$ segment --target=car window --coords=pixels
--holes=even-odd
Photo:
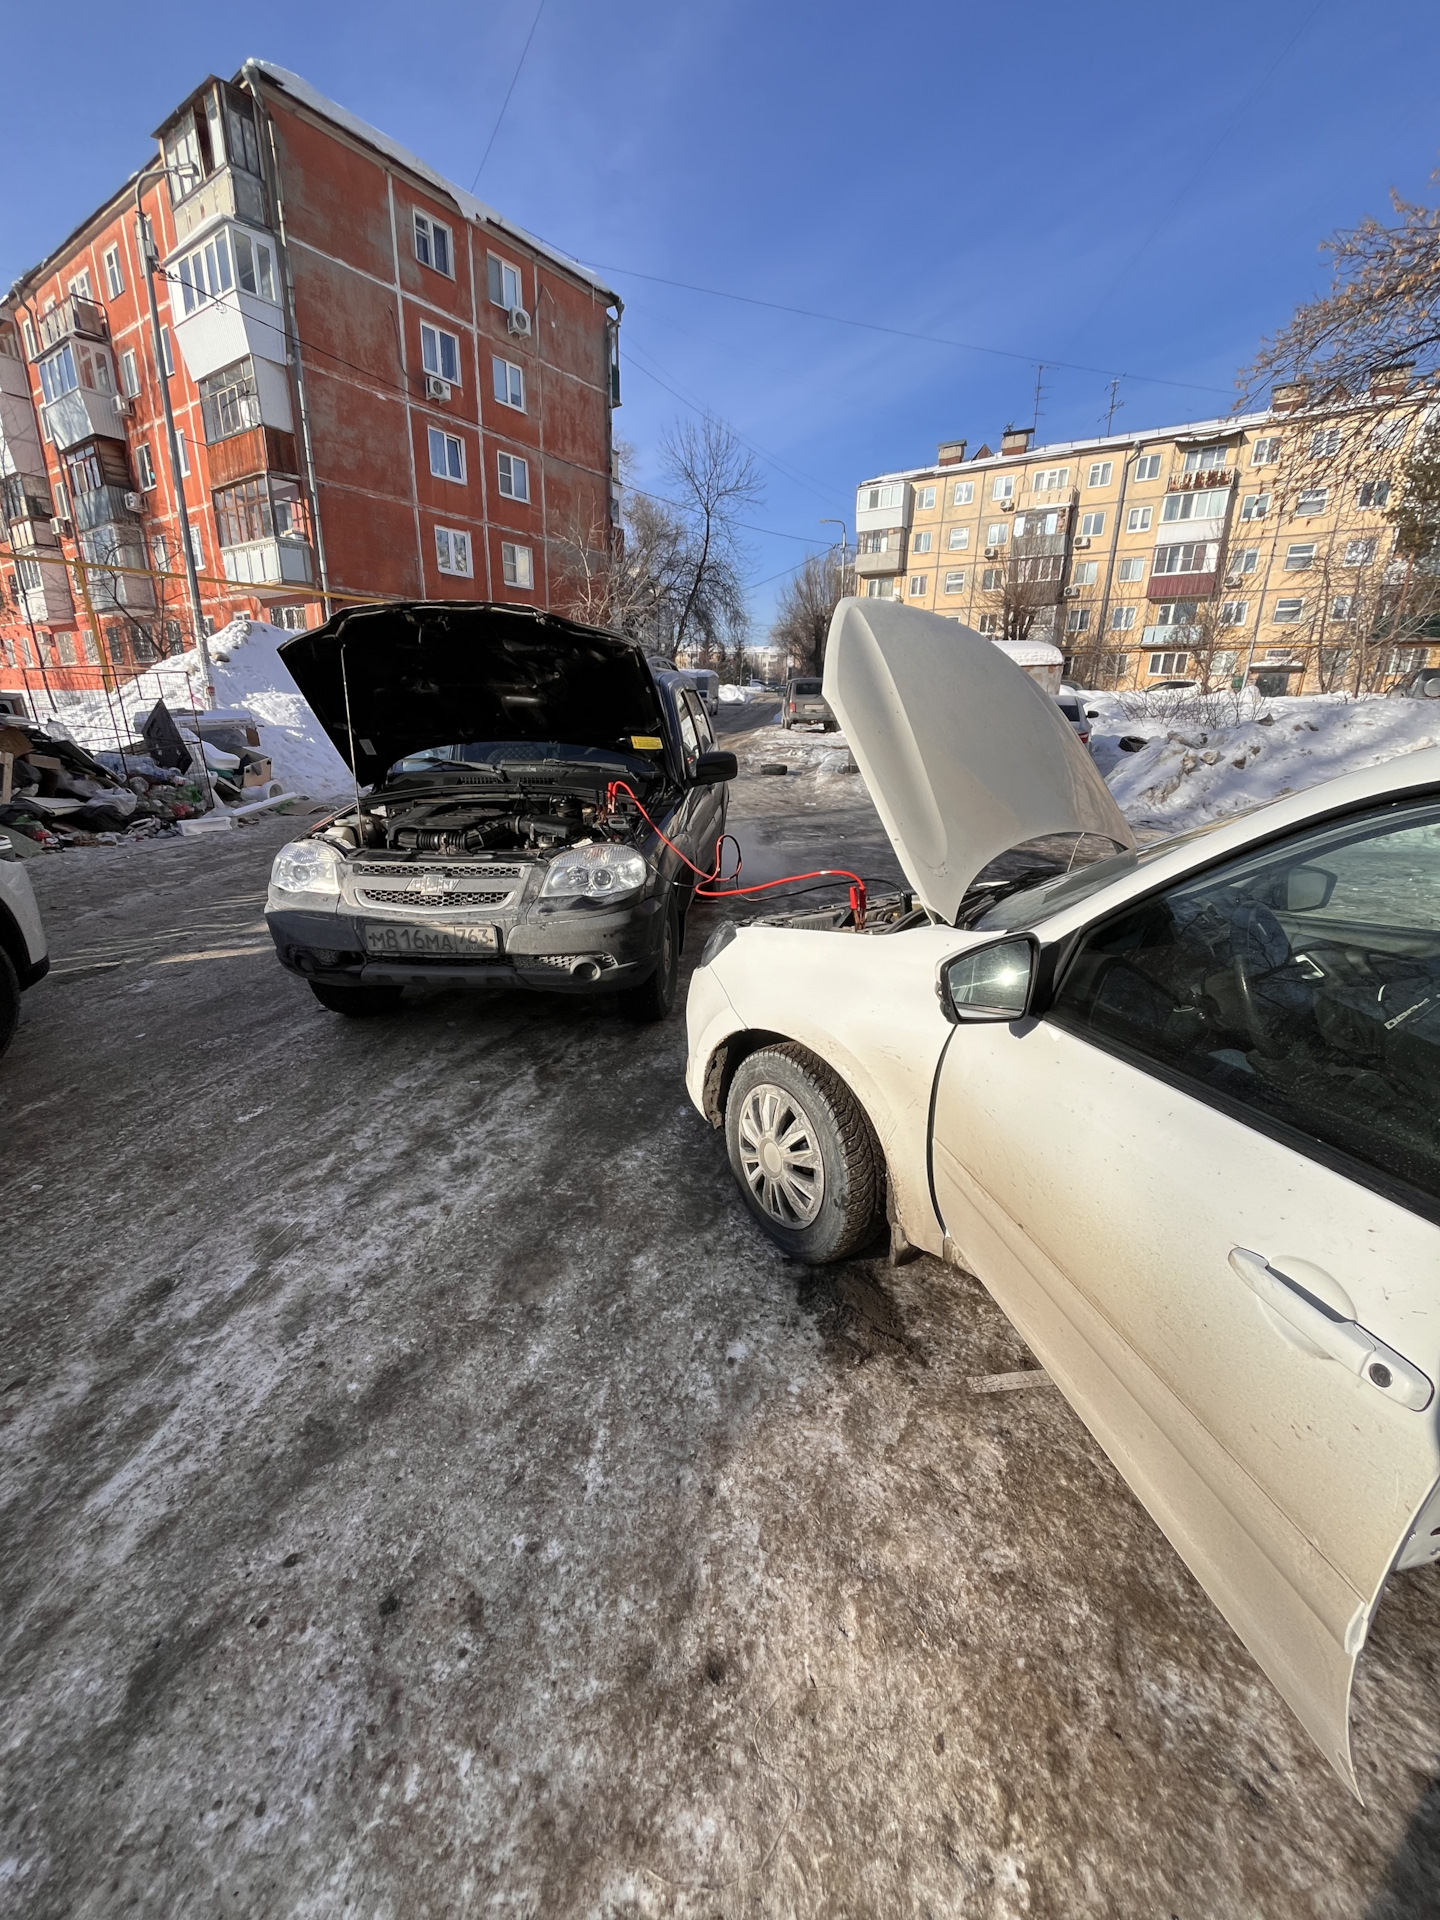
[[[798,695],[812,696],[820,694],[822,683],[818,680],[798,680],[791,683],[793,692]]]
[[[685,693],[677,692],[676,709],[683,754],[687,768],[692,770],[700,748],[695,722]]]
[[[695,692],[690,692],[683,696],[690,713],[701,751],[713,745],[714,735],[702,696]]]
[[[1081,710],[1078,700],[1062,698],[1057,703],[1067,719],[1073,722],[1079,722],[1082,717]]]
[[[1430,801],[1391,806],[1338,826],[1318,827],[1154,896],[1088,933],[1067,968],[1050,1016],[1074,1032],[1147,1058],[1253,1112],[1404,1188],[1432,1216],[1440,1188],[1440,806]]]

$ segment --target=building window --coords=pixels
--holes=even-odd
[[[1004,583],[1004,570],[1001,566],[982,569],[982,579],[981,583],[983,591],[993,591],[1000,590]]]
[[[1094,461],[1090,466],[1087,478],[1087,485],[1092,488],[1110,486],[1113,473],[1113,461]]]
[[[1089,609],[1078,608],[1069,610],[1066,618],[1066,632],[1073,634],[1080,633],[1089,629],[1091,615]]]
[[[991,546],[1001,546],[1007,542],[1009,534],[1008,522],[993,523],[987,527],[986,536],[986,545]]]
[[[263,424],[253,362],[246,358],[204,378],[199,383],[202,417],[207,444],[213,445]]]
[[[871,578],[866,583],[866,597],[879,598],[894,598],[893,588],[894,584],[890,578]]]
[[[43,397],[46,404],[52,404],[79,386],[79,376],[72,347],[68,342],[61,350],[38,364]]]
[[[1052,536],[1063,531],[1061,510],[1043,512],[1032,510],[1027,513],[1017,513],[1014,522],[1014,535],[1017,540],[1026,536]]]
[[[1104,533],[1107,515],[1103,511],[1083,513],[1080,523],[1080,534],[1085,537],[1100,537]]]
[[[1302,491],[1298,497],[1295,511],[1297,517],[1311,517],[1324,513],[1328,502],[1328,489],[1321,487]]]
[[[436,526],[435,531],[437,569],[443,574],[464,577],[472,577],[471,538],[467,532]]]
[[[992,613],[981,613],[978,622],[978,632],[985,636],[995,636],[1000,630],[1000,620],[998,614]]]
[[[1331,603],[1330,616],[1333,620],[1342,621],[1348,621],[1354,618],[1354,596],[1348,594],[1334,596]]]
[[[992,483],[992,501],[1008,501],[1013,500],[1015,491],[1015,478],[1012,474],[1005,476],[995,476]]]
[[[1110,628],[1114,631],[1131,631],[1135,625],[1136,611],[1135,606],[1118,606],[1112,609],[1110,620]]]
[[[1032,491],[1039,492],[1051,491],[1063,489],[1068,481],[1068,468],[1061,467],[1036,471],[1032,476],[1031,483]],[[996,493],[995,498],[1007,497]]]
[[[1229,489],[1215,489],[1171,494],[1167,496],[1162,511],[1162,521],[1167,522],[1223,517],[1229,502]]]
[[[917,508],[923,510],[933,509],[936,502],[936,487],[932,485],[916,488],[915,503]]]
[[[1152,576],[1207,573],[1213,571],[1216,563],[1216,545],[1212,542],[1187,542],[1158,547],[1155,552],[1152,570]]]
[[[160,330],[161,352],[161,359],[164,373],[167,378],[174,378],[174,367],[170,333],[170,328],[162,326]]]
[[[111,298],[117,297],[123,293],[125,285],[120,260],[120,253],[118,245],[112,245],[103,254],[103,266],[108,293]]]
[[[529,503],[528,463],[524,458],[500,451],[497,455],[498,483],[499,492],[502,497]]]
[[[1240,517],[1242,522],[1263,519],[1268,513],[1271,495],[1266,493],[1251,494],[1243,496]]]
[[[1363,483],[1358,490],[1357,505],[1362,509],[1376,509],[1383,508],[1388,504],[1391,488],[1389,481],[1373,481]]]
[[[35,332],[29,317],[23,317],[21,323],[21,330],[27,358],[33,361],[36,357],[37,347]]]
[[[927,553],[931,551],[933,546],[933,533],[930,529],[916,532],[912,537],[912,551],[919,553]]]
[[[1157,454],[1143,455],[1135,461],[1133,475],[1135,481],[1140,482],[1151,480],[1159,476],[1161,465],[1161,457]]]
[[[1184,674],[1188,663],[1188,652],[1154,652],[1149,656],[1148,673],[1153,676],[1172,676]]]
[[[1240,575],[1251,574],[1258,570],[1259,549],[1255,547],[1235,549],[1230,555],[1227,565],[1227,571],[1232,574]]]
[[[944,594],[957,594],[964,591],[967,576],[964,570],[947,571],[944,577]]]
[[[1253,468],[1275,463],[1277,459],[1280,442],[1278,437],[1260,437],[1252,445],[1251,464]]]
[[[275,538],[305,539],[307,532],[304,511],[297,482],[259,476],[212,493],[219,544],[223,549]],[[198,549],[199,529],[192,524],[192,545]]]
[[[507,585],[527,589],[533,589],[532,550],[527,546],[505,542],[501,547],[503,581]]]
[[[1243,626],[1249,618],[1249,601],[1243,600],[1222,602],[1220,613],[1220,624],[1227,626]]]
[[[199,523],[190,520],[187,524],[188,541],[192,562],[198,568],[203,568],[205,564],[204,554],[203,531]]]
[[[1315,543],[1293,543],[1287,547],[1283,570],[1289,571],[1306,570],[1313,565],[1317,548]]]
[[[955,551],[967,549],[970,543],[970,529],[966,527],[951,527],[948,534],[947,545],[949,551]]]
[[[1074,584],[1083,586],[1095,584],[1098,576],[1098,562],[1091,560],[1077,563],[1073,570],[1072,579]]]
[[[1273,622],[1281,624],[1297,623],[1300,619],[1304,603],[1302,598],[1281,598],[1276,601],[1272,613]]]
[[[442,329],[423,323],[420,327],[422,365],[427,374],[437,376],[452,384],[459,384],[460,346],[458,337]]]
[[[447,226],[416,209],[413,215],[415,257],[419,262],[448,277],[453,277],[451,233]]]
[[[1310,457],[1314,459],[1328,458],[1337,454],[1342,442],[1342,430],[1337,427],[1317,429],[1312,433],[1309,447]]]
[[[857,500],[858,511],[872,511],[896,507],[901,504],[902,488],[895,484],[871,486],[862,490],[864,494],[863,504]]]
[[[233,278],[228,235],[222,230],[204,246],[181,258],[178,264],[177,273],[183,312],[188,315],[200,306],[230,290],[233,284]]]
[[[1148,506],[1130,508],[1127,517],[1127,532],[1147,532],[1152,526],[1153,508]]]
[[[89,302],[93,297],[88,267],[82,270],[67,283],[67,290],[73,296]]]
[[[1155,623],[1158,627],[1187,627],[1194,622],[1197,612],[1197,603],[1193,601],[1174,601],[1161,604],[1157,609]]]
[[[1377,547],[1377,538],[1371,537],[1347,541],[1344,551],[1344,565],[1352,567],[1361,567],[1369,565],[1374,561]]]
[[[494,395],[497,402],[524,411],[526,405],[524,371],[521,367],[495,356],[492,360]]]
[[[967,480],[955,482],[953,491],[952,504],[959,506],[972,504],[975,497],[975,483]]]
[[[1143,558],[1131,556],[1120,560],[1118,567],[1118,578],[1122,583],[1143,580],[1145,572],[1145,562]]]
[[[492,254],[488,256],[488,286],[490,303],[507,309],[524,308],[522,273],[520,269]]]
[[[433,475],[455,481],[463,481],[465,477],[464,448],[460,438],[430,426],[428,433],[429,465]]]
[[[909,580],[909,596],[913,598],[923,598],[928,589],[928,575],[912,575]]]
[[[121,394],[132,398],[139,394],[140,386],[136,351],[132,349],[126,349],[119,355],[120,387]]]
[[[309,608],[304,604],[293,604],[273,607],[269,611],[270,623],[289,631],[306,631],[309,624]]]
[[[150,446],[142,442],[134,448],[134,463],[140,490],[147,492],[154,489],[156,482]]]
[[[277,304],[276,285],[272,249],[268,244],[237,230],[233,235],[236,277],[241,290]]]
[[[1223,445],[1208,446],[1188,449],[1184,455],[1183,470],[1187,474],[1223,470],[1227,463],[1227,448]]]

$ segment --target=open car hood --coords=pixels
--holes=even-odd
[[[906,876],[922,904],[952,924],[968,886],[991,860],[1017,846],[1049,835],[1090,832],[1129,849],[1135,838],[1099,773],[1055,700],[988,639],[950,619],[880,600],[845,599],[835,609],[827,643],[823,691],[842,727]]]
[[[529,608],[471,602],[401,602],[351,608],[278,647],[279,656],[340,754],[362,784],[374,783],[400,758],[452,743],[492,741],[561,742],[633,756],[632,739],[665,740],[659,690],[640,646],[620,636]]]

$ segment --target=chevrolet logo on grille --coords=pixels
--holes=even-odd
[[[447,875],[431,873],[422,873],[418,878],[418,891],[428,897],[440,897],[451,894],[455,891],[456,884],[453,878]]]

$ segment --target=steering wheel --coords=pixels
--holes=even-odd
[[[1276,1055],[1287,1051],[1285,1035],[1276,1031],[1276,1017],[1309,1004],[1310,991],[1300,980],[1279,983],[1285,991],[1278,996],[1256,993],[1292,962],[1293,955],[1289,939],[1272,909],[1260,904],[1244,904],[1236,909],[1231,927],[1231,971],[1242,1021],[1256,1048],[1261,1053]]]

